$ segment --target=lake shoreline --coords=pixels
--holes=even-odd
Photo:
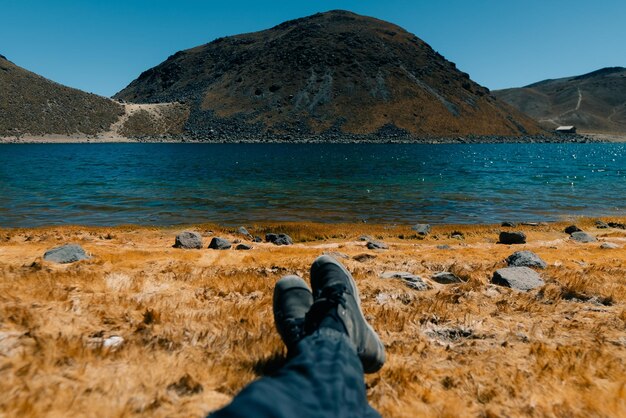
[[[600,134],[584,134],[511,136],[486,135],[445,137],[424,137],[386,136],[380,137],[363,135],[341,134],[328,136],[304,135],[300,136],[294,135],[274,136],[240,139],[236,139],[232,137],[219,138],[198,138],[182,136],[144,137],[131,138],[118,136],[46,135],[41,136],[31,135],[26,135],[19,137],[0,137],[0,144],[47,144],[76,143],[168,143],[245,144],[389,144],[477,144],[518,143],[522,144],[535,143],[603,143],[626,142],[626,135]]]

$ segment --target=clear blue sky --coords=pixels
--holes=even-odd
[[[626,66],[626,0],[410,0],[358,1],[296,0],[284,1],[238,0],[222,1],[198,0],[1,0],[0,52],[16,64],[63,84],[107,96],[113,95],[145,70],[161,62],[176,51],[206,43],[217,37],[265,29],[286,20],[333,9],[344,9],[396,23],[421,38],[481,84],[493,89],[526,85],[543,79],[582,74],[607,66]]]

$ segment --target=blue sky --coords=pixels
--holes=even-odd
[[[478,82],[492,89],[520,86],[544,79],[581,74],[608,66],[626,66],[626,2],[622,0],[525,0],[434,0],[338,1],[316,0],[267,1],[233,0],[229,1],[191,0],[1,0],[0,52],[16,64],[63,84],[108,96],[118,92],[143,71],[161,62],[176,51],[206,43],[217,37],[265,29],[286,20],[333,9],[344,9],[390,21],[417,35]]]

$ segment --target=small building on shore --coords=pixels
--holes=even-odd
[[[560,126],[554,130],[558,133],[566,133],[575,134],[576,132],[576,127],[574,126]]]

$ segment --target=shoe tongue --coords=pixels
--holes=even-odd
[[[315,301],[306,315],[305,324],[305,328],[308,335],[321,327],[328,327],[336,329],[341,332],[346,332],[345,328],[341,321],[336,316],[336,310],[337,306],[341,305],[345,307],[346,301],[344,295],[346,288],[345,284],[340,283],[328,286],[325,286],[322,290],[320,295]]]

